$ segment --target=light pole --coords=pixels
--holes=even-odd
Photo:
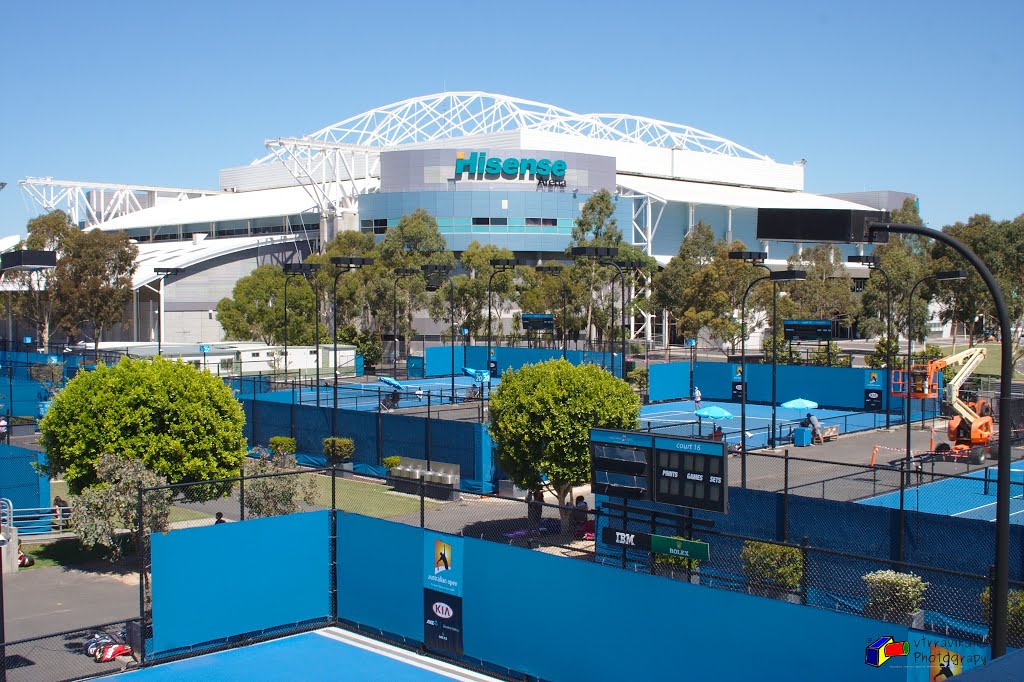
[[[287,286],[288,276],[300,275],[307,279],[308,284],[310,275],[315,275],[321,266],[316,263],[289,263],[282,265],[285,276],[285,370],[287,379]],[[317,286],[314,290],[315,310],[315,331],[316,365],[317,395],[317,405],[319,405],[319,371],[320,367],[319,350],[319,294]],[[301,367],[298,373],[301,380]]]
[[[995,569],[992,590],[992,658],[997,658],[1006,654],[1008,617],[1009,539],[1009,521],[1011,461],[1011,434],[1001,434],[998,443],[998,465],[994,563]],[[943,232],[920,226],[877,222],[867,223],[869,240],[873,240],[880,233],[914,234],[928,237],[948,245],[965,258],[982,278],[992,297],[999,318],[1001,351],[1000,386],[1000,414],[1009,415],[1015,407],[1011,384],[1013,376],[1013,336],[1008,309],[1001,289],[992,273],[981,259],[957,239]]]
[[[338,387],[337,312],[337,286],[340,276],[354,269],[374,264],[374,258],[350,257],[333,257],[329,259],[333,266],[345,266],[345,269],[338,269],[333,278],[332,318],[333,334],[333,358],[332,362],[334,378],[333,385],[332,426],[332,444],[336,445],[337,429]],[[332,453],[332,467],[336,459],[336,453]]]
[[[393,360],[393,375],[397,380],[397,359],[399,352],[399,336],[398,317],[397,294],[398,283],[401,278],[420,274],[419,270],[412,268],[398,268],[393,271],[395,277],[393,295],[393,308],[394,340],[395,344]]]
[[[776,448],[776,419],[777,397],[777,289],[778,281],[801,281],[806,280],[806,271],[796,270],[775,271],[769,275],[773,288],[772,313],[772,421],[771,447]]]
[[[740,374],[741,394],[741,433],[740,440],[741,462],[741,487],[746,489],[746,430],[745,426],[747,391],[746,392],[747,381],[745,361],[745,341],[746,335],[745,306],[748,295],[756,284],[769,279],[769,275],[764,275],[751,281],[744,293],[741,303],[741,370]]]
[[[538,273],[545,274],[552,274],[558,276],[561,282],[563,309],[562,333],[563,361],[567,356],[567,300],[568,286],[563,274],[564,267],[560,265],[540,265],[535,268]]]
[[[600,264],[614,267],[621,282],[622,296],[621,324],[623,331],[621,350],[623,367],[624,369],[626,351],[625,332],[626,323],[625,318],[625,297],[624,274],[620,266],[612,260],[618,256],[618,247],[573,247],[569,253],[574,257],[580,257],[597,259]],[[614,377],[614,335],[611,346],[610,361],[611,372]],[[612,319],[614,319],[614,288],[613,286],[612,303]]]
[[[745,305],[748,294],[757,283],[769,278],[771,271],[764,263],[767,258],[767,252],[737,251],[731,251],[728,255],[729,260],[742,260],[755,266],[764,268],[769,274],[753,280],[748,286],[741,300],[741,369],[740,374],[741,396],[741,435],[740,439],[741,461],[741,486],[746,489],[746,437],[745,420],[747,393],[747,381],[745,361],[745,341],[747,336],[746,332]]]
[[[164,311],[164,296],[165,280],[168,275],[177,275],[183,272],[185,268],[154,268],[154,273],[161,276],[159,297],[160,296],[158,314],[157,336],[158,338],[158,355],[162,357],[162,341],[165,316]]]
[[[455,311],[454,284],[452,278],[452,267],[446,265],[430,264],[423,264],[420,269],[427,275],[436,275],[440,278],[437,284],[437,290],[439,290],[442,283],[447,280],[449,284],[450,294],[451,318],[451,376],[451,403],[455,404]]]
[[[892,284],[889,275],[880,266],[880,259],[876,256],[865,256],[855,255],[848,257],[848,263],[860,263],[868,266],[870,271],[876,271],[882,274],[886,283],[886,300],[887,304],[886,333],[886,377],[885,394],[886,416],[886,429],[891,429],[891,391],[893,358],[892,353]]]
[[[495,275],[499,273],[514,269],[518,262],[514,259],[491,259],[490,264],[494,269],[488,279],[487,291],[488,303],[487,334],[487,346],[486,361],[490,364],[491,353],[492,327],[492,282]]]

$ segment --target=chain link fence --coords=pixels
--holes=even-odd
[[[91,677],[113,673],[137,666],[132,649],[124,647],[128,639],[128,630],[132,622],[119,621],[96,626],[5,643],[2,669],[6,682],[57,682]]]

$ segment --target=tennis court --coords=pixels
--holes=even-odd
[[[641,411],[641,428],[673,435],[698,435],[696,425],[684,427],[678,426],[682,423],[698,421],[694,403],[688,400],[670,402],[644,406]],[[823,427],[837,425],[840,434],[879,428],[885,426],[885,413],[860,411],[816,409],[810,410],[818,418]],[[701,408],[717,406],[731,413],[734,417],[722,420],[700,419],[699,432],[705,436],[710,435],[715,426],[722,427],[725,443],[738,446],[740,442],[740,425],[741,403],[704,400]],[[771,430],[771,406],[747,403],[746,411],[747,448],[752,449],[767,447],[769,434]],[[779,442],[791,442],[793,429],[797,428],[809,410],[776,407],[776,426]],[[894,414],[892,419],[895,424],[900,421],[900,417]]]
[[[337,390],[338,405],[339,409],[362,410],[377,410],[381,402],[395,391],[399,391],[400,407],[409,407],[427,404],[428,399],[436,404],[450,402],[452,391],[452,377],[439,377],[399,381],[401,388],[382,381],[339,383]],[[292,390],[280,390],[260,394],[259,399],[272,402],[304,404],[316,404],[319,391],[319,405],[326,407],[333,406],[335,390],[330,384],[319,387],[305,387]],[[474,386],[485,395],[500,383],[500,378],[494,377],[489,384],[477,382],[469,376],[459,375],[454,378],[456,403],[471,397]]]
[[[336,628],[324,629],[271,641],[119,674],[110,678],[127,682],[155,682],[191,680],[218,680],[224,682],[259,680],[344,680],[402,682],[439,682],[443,680],[456,680],[468,682],[498,682],[496,678],[474,672]]]
[[[914,511],[995,522],[996,504],[997,475],[996,466],[977,470],[958,478],[945,478],[907,488],[904,492],[904,507]],[[1024,462],[1016,462],[1011,467],[1010,523],[1024,524]],[[900,508],[900,492],[892,492],[858,501],[862,504],[891,508]]]

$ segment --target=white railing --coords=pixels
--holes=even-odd
[[[19,529],[19,534],[30,535],[69,532],[71,523],[71,510],[67,507],[58,508],[54,507],[42,507],[38,508],[27,508],[11,509],[11,525]]]

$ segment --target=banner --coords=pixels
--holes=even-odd
[[[424,535],[424,599],[423,603],[424,623],[424,645],[435,652],[459,656],[463,654],[462,611],[463,541],[461,537],[426,531]]]

